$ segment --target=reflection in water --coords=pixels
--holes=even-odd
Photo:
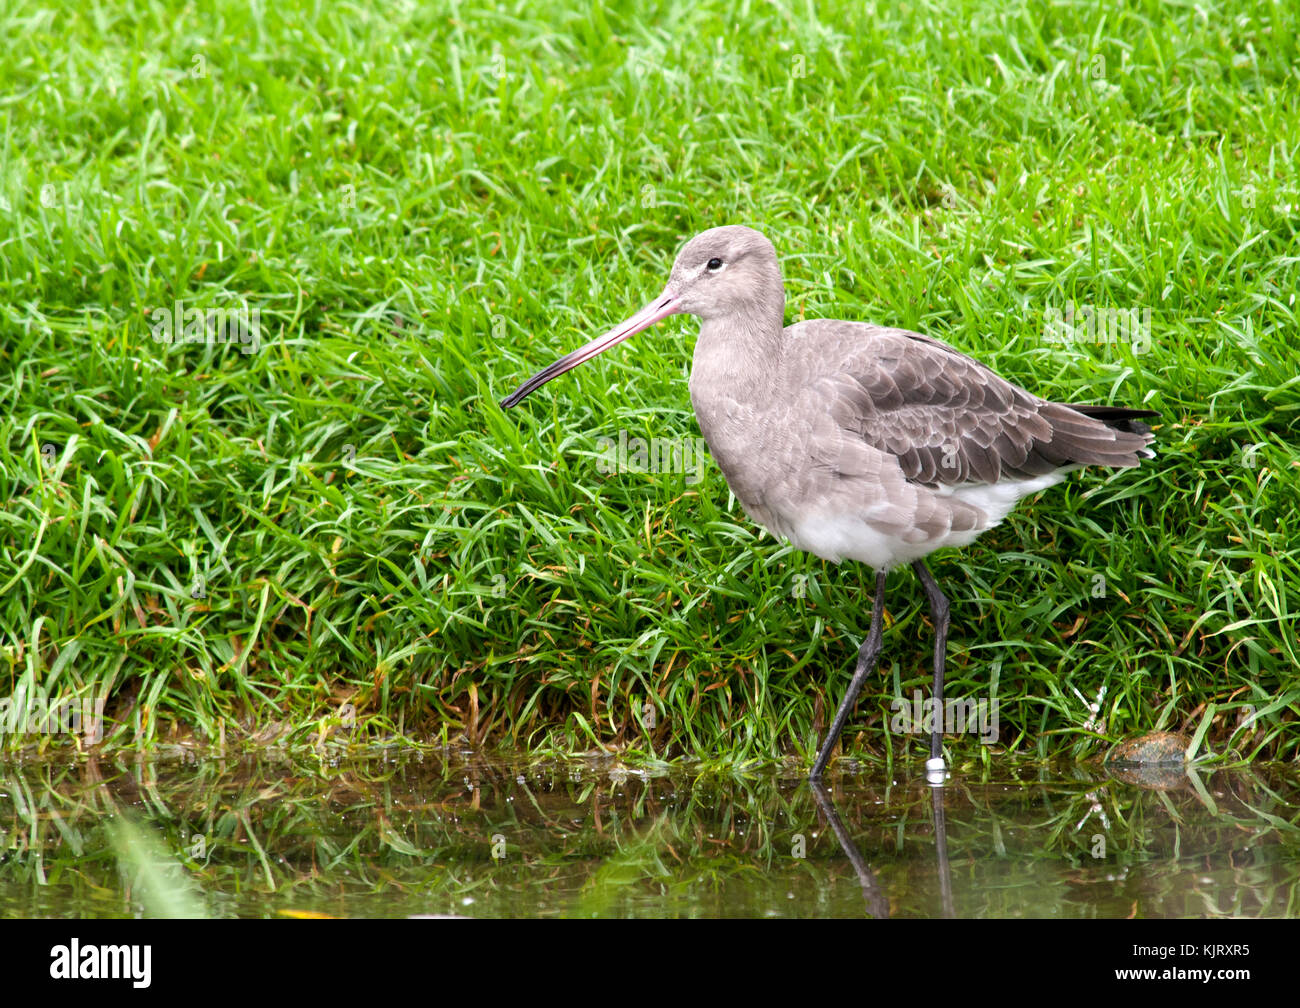
[[[840,819],[831,796],[819,781],[810,781],[809,786],[821,812],[831,826],[846,856],[857,874],[867,909],[867,915],[874,918],[884,918],[889,916],[888,898]],[[943,918],[951,918],[955,916],[943,800],[944,784],[931,782],[930,787],[934,829],[934,845],[937,869],[936,873]]]
[[[868,916],[879,919],[889,917],[888,900],[839,817],[831,797],[819,780],[811,780],[808,785],[823,815],[831,826],[844,852],[857,874],[864,898]]]
[[[934,824],[938,882],[939,886],[943,918],[952,918],[956,916],[954,905],[950,864],[949,864],[946,822],[944,812],[944,784],[938,783],[930,786]]]
[[[812,789],[801,776],[692,774],[677,766],[628,767],[606,758],[581,763],[426,752],[326,761],[267,753],[252,759],[97,760],[81,757],[0,764],[0,914],[13,917],[232,916],[780,916],[962,916],[1282,916],[1300,905],[1300,770],[1258,767],[1245,772],[1201,771],[1156,793],[1080,766],[1057,772],[1038,764],[1001,764],[983,780],[959,773],[944,787],[866,776],[840,776],[830,792]]]

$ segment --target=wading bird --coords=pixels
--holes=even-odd
[[[877,571],[872,621],[851,681],[809,775],[820,780],[840,732],[880,654],[885,583],[892,568],[910,563],[929,601],[935,633],[933,697],[941,712],[949,604],[922,559],[937,548],[966,545],[1004,518],[1020,498],[1057,483],[1071,470],[1088,465],[1137,467],[1154,437],[1141,419],[1157,415],[1151,411],[1108,406],[1070,405],[1044,400],[1001,378],[982,363],[939,340],[906,330],[838,320],[811,320],[784,327],[784,284],[774,247],[764,235],[746,226],[724,226],[701,232],[680,249],[664,291],[636,315],[530,377],[500,404],[512,408],[542,385],[672,314],[688,313],[702,319],[688,387],[703,438],[735,496],[755,523],[828,561],[859,560]],[[932,731],[928,779],[942,783],[941,726]]]

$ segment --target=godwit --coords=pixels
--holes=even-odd
[[[1157,415],[1152,411],[1109,406],[1069,405],[1041,400],[940,340],[905,330],[840,320],[811,320],[784,327],[784,283],[774,247],[764,235],[746,226],[724,226],[702,232],[681,248],[664,291],[639,313],[530,377],[500,404],[512,408],[542,385],[670,315],[687,312],[702,319],[688,386],[703,437],[735,496],[755,522],[806,551],[836,563],[850,557],[876,569],[872,622],[851,681],[809,775],[819,780],[846,719],[880,654],[885,581],[891,568],[910,562],[928,599],[936,635],[933,692],[936,711],[941,712],[949,603],[921,559],[938,548],[968,544],[1004,518],[1020,498],[1058,483],[1067,472],[1086,465],[1132,467],[1148,456],[1152,433],[1139,419]],[[944,781],[940,726],[933,728],[927,778]]]

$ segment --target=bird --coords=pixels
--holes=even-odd
[[[541,386],[673,314],[691,314],[701,320],[689,380],[689,395],[705,444],[735,497],[755,524],[829,563],[857,560],[876,571],[871,622],[848,687],[810,769],[809,779],[820,781],[843,727],[881,654],[885,588],[888,572],[910,564],[928,600],[935,635],[933,693],[935,711],[943,711],[944,666],[950,619],[950,604],[923,560],[936,549],[965,546],[1003,520],[1021,498],[1050,487],[1081,467],[1133,468],[1153,456],[1152,410],[1047,401],[1002,378],[982,362],[935,337],[865,322],[818,319],[784,325],[785,285],[775,246],[761,231],[735,224],[707,229],[687,241],[677,254],[663,293],[613,329],[535,373],[499,403],[506,410],[517,406]],[[925,775],[932,784],[943,783],[942,724],[933,723]]]

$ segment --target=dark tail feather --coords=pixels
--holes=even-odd
[[[1151,411],[1120,407],[1045,403],[1038,414],[1051,425],[1052,435],[1049,443],[1037,445],[1037,451],[1061,465],[1098,465],[1116,468],[1137,467],[1141,459],[1155,457],[1147,446],[1155,439],[1150,428],[1135,418],[1157,416]]]
[[[1067,404],[1071,409],[1097,420],[1118,431],[1141,435],[1151,435],[1151,428],[1146,424],[1137,422],[1138,418],[1150,418],[1160,416],[1156,411],[1099,405],[1087,405]]]

